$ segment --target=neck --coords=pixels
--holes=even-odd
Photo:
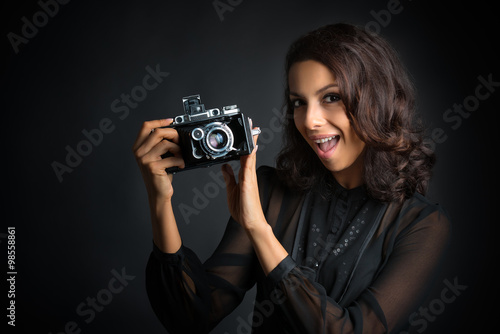
[[[340,171],[332,172],[333,175],[337,182],[344,188],[348,190],[361,186],[364,182],[363,178],[363,174],[364,164],[363,165],[364,157],[364,151],[354,162],[353,164],[346,168]]]

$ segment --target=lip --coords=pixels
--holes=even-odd
[[[317,135],[309,136],[309,138],[311,141],[315,141],[318,140],[332,137],[336,136],[340,136],[337,134],[326,134],[324,135]]]
[[[336,134],[328,134],[324,135],[319,135],[309,136],[309,138],[312,142],[312,145],[316,153],[320,159],[327,159],[331,157],[337,148],[340,141],[340,135]],[[319,144],[315,142],[322,139],[330,138],[335,136],[338,136],[337,143],[329,150],[325,152],[319,149]]]

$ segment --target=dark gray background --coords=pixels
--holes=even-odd
[[[231,1],[233,10],[224,12],[222,21],[210,1],[69,1],[15,54],[7,38],[9,31],[21,35],[23,15],[30,20],[41,9],[35,0],[4,4],[4,54],[7,61],[2,69],[3,171],[6,198],[3,205],[4,217],[0,233],[1,253],[6,254],[6,226],[16,226],[17,273],[16,290],[17,329],[23,326],[41,333],[61,333],[68,322],[75,321],[83,333],[165,333],[150,308],[144,285],[144,270],[152,245],[146,193],[131,150],[138,130],[143,121],[182,114],[181,96],[199,93],[208,108],[236,104],[262,128],[258,165],[272,165],[281,143],[281,132],[275,128],[277,117],[272,109],[280,110],[283,100],[283,60],[288,46],[298,36],[321,25],[342,21],[364,26],[375,19],[373,14],[387,9],[387,1]],[[500,75],[493,63],[498,30],[492,19],[493,7],[485,4],[460,8],[461,4],[416,0],[401,0],[402,10],[380,29],[399,52],[417,86],[419,110],[429,129],[442,128],[448,140],[436,146],[438,161],[429,193],[430,198],[444,206],[452,218],[453,238],[442,272],[424,306],[439,298],[446,279],[468,287],[423,327],[413,327],[414,332],[437,333],[465,331],[488,325],[492,314],[484,308],[498,287],[489,274],[497,255],[492,250],[494,216],[489,214],[493,195],[487,193],[495,178],[491,158],[498,141],[491,136],[495,123],[491,120],[498,107],[498,91],[491,94],[456,130],[443,120],[444,111],[475,93],[479,76],[500,82]],[[174,205],[184,243],[195,251],[203,261],[209,256],[219,241],[228,217],[225,192],[208,173],[218,173],[219,167],[176,174]],[[74,149],[85,138],[81,131],[95,129],[105,117],[112,122],[114,128],[60,183],[51,166],[54,161],[64,163],[67,144]],[[148,66],[155,68],[157,64],[168,76],[123,119],[111,109],[111,103],[141,84]],[[89,324],[76,311],[78,305],[107,288],[115,270],[120,271],[134,277]],[[241,307],[218,326],[215,333],[238,333],[239,318],[247,319],[252,307],[251,293]],[[187,221],[183,220],[178,208],[202,205]],[[197,190],[206,196],[206,203],[192,203]],[[8,258],[2,254],[2,269]],[[1,292],[6,306],[6,290]]]

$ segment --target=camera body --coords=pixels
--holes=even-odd
[[[174,122],[166,128],[175,128],[179,135],[179,143],[185,163],[185,168],[181,169],[177,167],[167,168],[167,173],[174,173],[195,168],[212,166],[212,165],[238,159],[242,156],[250,154],[255,147],[248,117],[244,116],[236,105],[225,106],[221,108],[206,109],[201,102],[200,95],[193,95],[182,98],[184,110],[184,115],[180,115],[174,118]],[[163,158],[171,155],[167,154]]]

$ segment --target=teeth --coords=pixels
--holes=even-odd
[[[313,141],[318,144],[320,143],[324,143],[333,139],[338,136],[334,136],[330,137],[317,140]]]

